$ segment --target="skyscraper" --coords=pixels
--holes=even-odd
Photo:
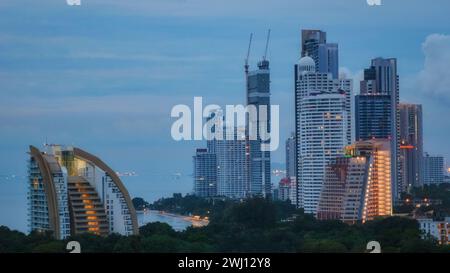
[[[209,142],[208,146],[211,152],[216,153],[217,163],[217,195],[237,199],[249,197],[250,193],[248,152],[248,146],[245,134],[245,128],[231,128],[227,127],[223,129],[227,137],[222,140],[207,141]]]
[[[401,185],[401,189],[404,193],[406,191],[411,187],[417,187],[423,185],[423,132],[422,109],[422,105],[410,104],[399,104],[400,114],[400,147],[401,175],[403,184]]]
[[[338,44],[334,43],[327,43],[327,33],[320,30],[302,30],[302,50],[301,55],[302,57],[309,56],[314,60],[315,64],[315,68],[316,72],[323,73],[331,73],[333,78],[336,79],[339,77],[339,63]]]
[[[426,152],[423,158],[424,162],[424,185],[440,184],[444,182],[444,160],[443,156],[436,156],[430,155]]]
[[[297,169],[296,166],[296,151],[295,147],[296,143],[295,138],[295,133],[291,133],[293,134],[286,140],[285,150],[286,158],[286,177],[289,178],[295,178]]]
[[[351,112],[350,98],[352,83],[348,79],[347,90],[342,89],[341,81],[333,78],[331,73],[320,73],[316,72],[314,59],[307,56],[301,59],[297,66],[296,93],[296,122],[297,176],[298,194],[297,198],[298,206],[304,208],[305,212],[315,214],[323,184],[326,166],[330,161],[343,154],[345,146],[351,143],[351,126],[349,116]]]
[[[302,30],[301,41],[301,57],[305,57],[307,56],[311,57],[314,61],[316,66],[316,69],[319,65],[319,45],[322,44],[326,44],[327,40],[326,34],[327,33],[320,30],[316,30],[304,29]]]
[[[286,178],[291,182],[289,183],[290,187],[289,194],[290,194],[289,199],[293,205],[297,205],[297,193],[298,189],[297,182],[297,165],[296,144],[295,133],[292,133],[291,137],[289,137],[286,141],[285,154],[286,152]]]
[[[216,154],[208,152],[208,149],[197,149],[196,154],[193,158],[194,166],[194,195],[201,197],[213,197],[217,195],[217,163]]]
[[[249,192],[251,195],[262,196],[270,196],[272,188],[271,181],[271,170],[270,151],[263,151],[261,147],[262,144],[270,144],[267,140],[262,139],[261,136],[264,132],[259,129],[263,128],[267,133],[270,132],[270,78],[269,61],[264,58],[263,60],[258,63],[258,69],[253,71],[247,72],[246,70],[247,93],[247,105],[252,105],[256,107],[258,113],[256,121],[254,120],[249,120],[249,126],[256,126],[257,130],[257,134],[256,138],[248,140],[250,150],[249,153],[249,177],[250,185]],[[267,115],[261,115],[262,108],[267,109]],[[247,134],[249,134],[248,126],[247,128]]]
[[[115,172],[97,157],[76,147],[65,147],[58,145],[46,145],[47,152],[42,152],[30,145],[30,156],[28,172],[29,182],[29,224],[30,230],[51,231],[56,239],[63,239],[69,236],[87,232],[102,235],[113,233],[119,233],[125,235],[138,234],[138,229],[136,213],[127,190]]]
[[[222,110],[212,110],[208,116],[207,121],[211,123],[211,119],[215,119],[208,136],[207,145],[207,149],[201,148],[196,150],[196,154],[193,158],[194,172],[194,193],[198,196],[204,197],[221,196],[236,199],[246,198],[250,195],[249,164],[249,146],[245,126],[232,126],[226,123]],[[215,136],[209,134],[219,134]]]
[[[326,44],[320,44],[318,50],[319,57],[318,58],[318,72],[323,73],[331,73],[334,79],[337,79],[339,76],[339,63],[338,44],[336,43],[330,43]]]
[[[346,148],[346,155],[338,157],[329,163],[327,167],[324,183],[317,212],[317,218],[321,220],[340,220],[347,223],[353,224],[359,222],[365,222],[379,216],[387,216],[392,215],[392,209],[390,167],[390,140],[369,140],[356,142]]]
[[[356,140],[385,139],[390,139],[391,143],[391,162],[392,166],[391,170],[392,188],[393,200],[398,199],[402,190],[402,179],[399,171],[401,166],[400,163],[400,128],[399,123],[400,119],[399,110],[399,78],[397,72],[397,60],[393,58],[389,59],[377,58],[372,60],[371,67],[364,71],[364,79],[361,83],[361,93],[355,97],[355,110],[356,114],[355,118]]]

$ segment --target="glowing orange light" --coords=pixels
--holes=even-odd
[[[400,149],[414,149],[414,146],[412,145],[402,145],[401,144]]]

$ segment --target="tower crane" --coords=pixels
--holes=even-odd
[[[267,56],[268,49],[270,37],[271,31],[269,28],[268,31],[266,43],[265,50],[263,58],[263,61],[265,61]]]
[[[248,64],[251,48],[252,41],[253,35],[253,33],[250,34],[248,49],[247,54],[245,61],[245,73],[248,74],[249,66],[249,64]]]

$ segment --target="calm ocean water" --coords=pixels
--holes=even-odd
[[[182,231],[186,229],[186,228],[196,224],[191,221],[186,219],[186,217],[180,216],[179,215],[165,214],[160,213],[157,211],[148,211],[144,213],[138,213],[138,222],[139,226],[141,226],[151,222],[160,222],[169,224],[174,230],[178,231]]]

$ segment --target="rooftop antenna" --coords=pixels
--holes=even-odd
[[[247,54],[245,61],[245,73],[248,74],[249,66],[249,64],[248,64],[251,48],[252,41],[253,35],[253,33],[250,34],[248,49]]]
[[[270,37],[271,31],[269,28],[268,31],[267,37],[265,50],[263,58],[264,62],[266,60],[268,49]]]

